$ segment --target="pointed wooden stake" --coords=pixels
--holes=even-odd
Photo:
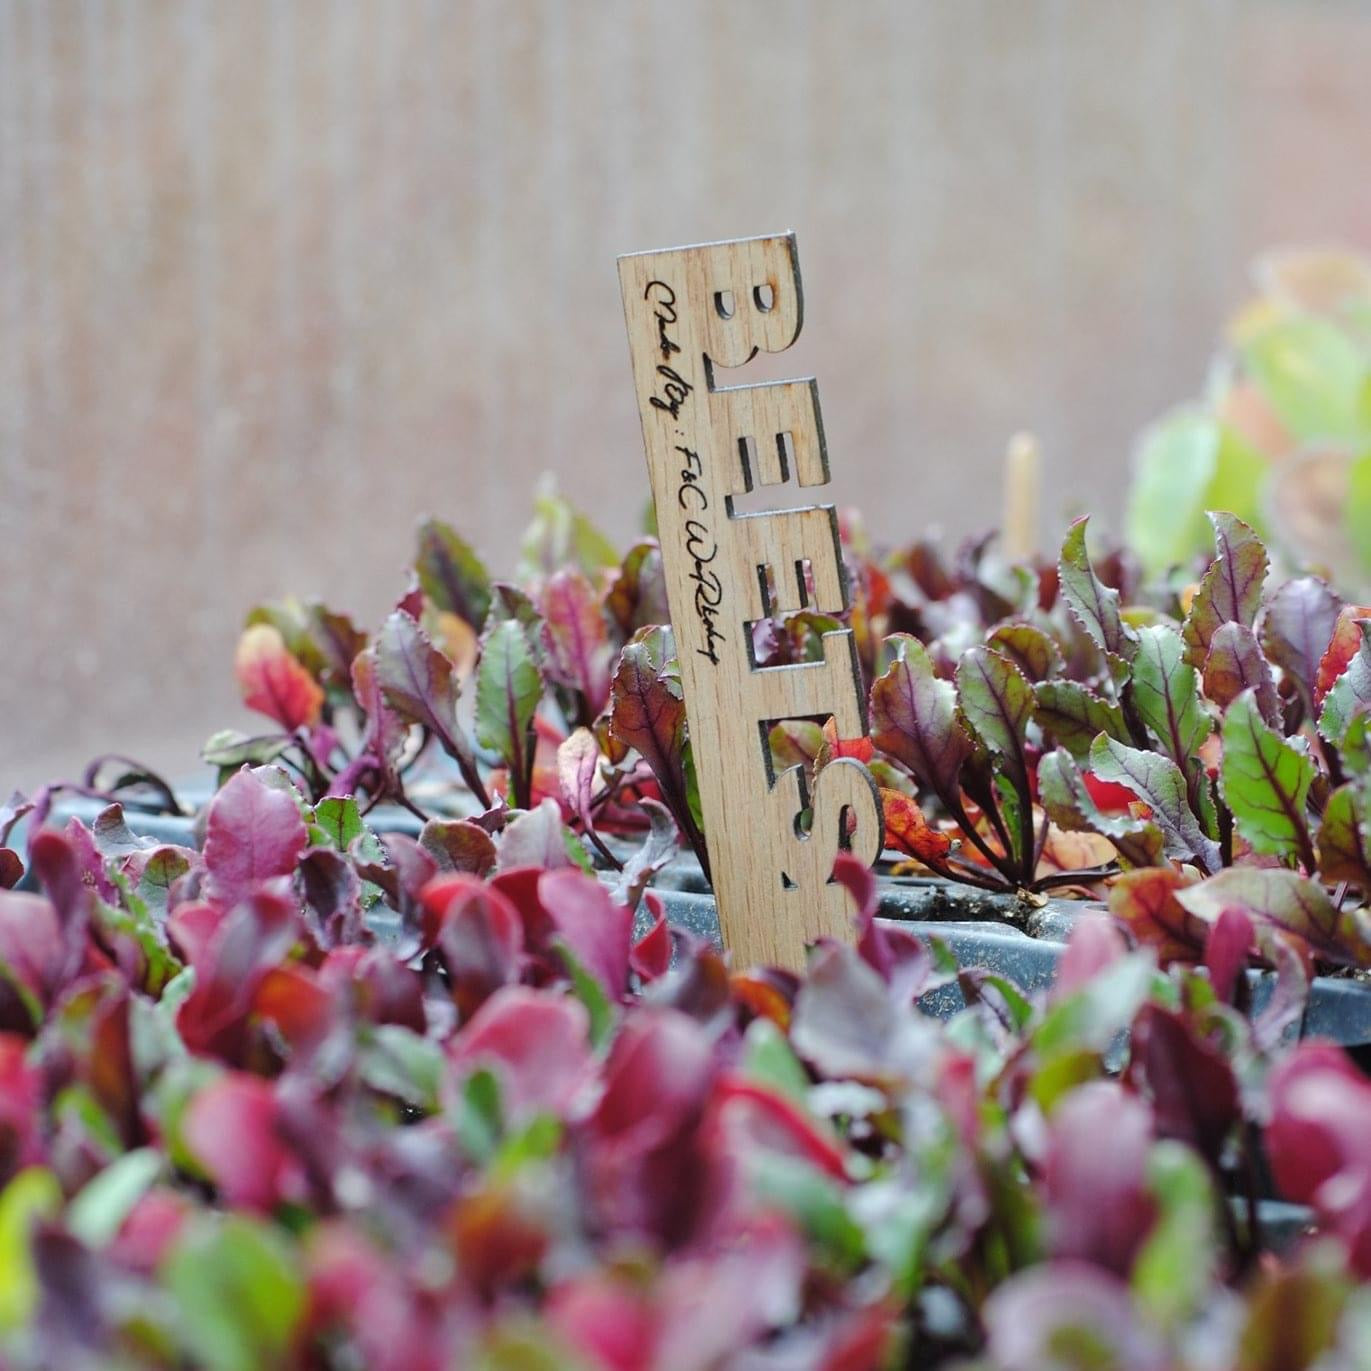
[[[756,621],[803,608],[835,615],[849,606],[833,505],[807,505],[745,516],[735,511],[734,499],[760,486],[820,487],[830,479],[816,386],[812,379],[731,388],[717,385],[717,369],[742,365],[759,351],[780,352],[794,343],[802,323],[802,297],[793,235],[779,235],[623,256],[619,264],[634,376],[721,928],[737,965],[765,962],[800,968],[807,943],[819,936],[850,937],[852,912],[846,892],[831,880],[836,854],[846,845],[870,865],[879,854],[884,833],[880,805],[870,774],[854,760],[835,760],[821,770],[811,791],[800,766],[774,774],[767,732],[777,720],[833,717],[840,739],[864,736],[866,711],[852,636],[848,629],[824,635],[822,661],[797,666],[757,667],[751,630]],[[808,829],[800,827],[805,810],[813,811]]]

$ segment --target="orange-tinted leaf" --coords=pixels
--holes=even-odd
[[[788,1031],[792,1012],[792,1005],[780,988],[767,979],[763,972],[735,973],[729,979],[730,994],[734,1002],[744,1007],[755,1016],[769,1019],[784,1031]]]
[[[898,791],[882,788],[880,792],[885,822],[885,845],[903,852],[923,862],[941,862],[951,850],[951,838],[930,826],[917,802]]]
[[[240,637],[235,658],[235,671],[246,706],[272,717],[288,731],[318,722],[324,697],[321,687],[288,649],[279,630],[269,624],[257,623],[246,628]]]
[[[1177,962],[1196,964],[1203,959],[1209,931],[1205,921],[1184,908],[1176,897],[1178,892],[1192,882],[1171,867],[1147,867],[1128,872],[1118,879],[1110,893],[1109,908],[1114,917],[1124,923],[1139,943],[1154,947],[1162,965]]]
[[[832,760],[843,758],[852,758],[864,764],[870,763],[874,757],[875,747],[870,737],[863,737],[855,739],[838,739],[835,722],[830,717],[823,725],[823,747],[817,759],[821,766]]]
[[[1321,708],[1325,696],[1349,665],[1360,649],[1363,637],[1359,622],[1371,617],[1371,606],[1344,605],[1338,614],[1331,638],[1319,662],[1315,683],[1314,700],[1316,709]]]
[[[1098,833],[1067,831],[1049,823],[1038,874],[1084,870],[1106,866],[1115,861],[1117,851],[1110,839]]]

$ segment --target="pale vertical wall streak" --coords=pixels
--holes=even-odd
[[[361,99],[359,7],[354,0],[336,0],[330,9],[328,34],[330,87],[330,215],[329,256],[330,278],[338,320],[334,361],[329,390],[333,419],[328,466],[315,474],[345,496],[356,496],[362,455],[359,448],[361,293],[362,274],[369,268],[359,233],[359,164],[358,146]],[[373,183],[382,169],[372,166]]]

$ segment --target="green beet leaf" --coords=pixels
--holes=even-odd
[[[192,1361],[212,1371],[255,1371],[262,1367],[282,1365],[307,1305],[303,1264],[277,1227],[236,1215],[213,1217],[197,1217],[177,1243],[164,1268],[164,1279],[182,1314],[178,1330]]]
[[[1060,592],[1072,614],[1100,649],[1113,658],[1126,662],[1132,658],[1137,644],[1132,632],[1124,623],[1120,611],[1119,591],[1105,585],[1094,572],[1086,545],[1087,516],[1072,522],[1062,546],[1059,562]]]
[[[1235,621],[1250,628],[1260,607],[1269,561],[1265,546],[1251,526],[1227,512],[1211,512],[1208,516],[1213,527],[1216,552],[1194,596],[1182,630],[1188,661],[1197,668],[1203,668],[1215,633],[1222,624]]]
[[[319,801],[314,808],[314,827],[329,845],[340,852],[347,852],[354,840],[362,836],[365,829],[356,800],[351,797],[328,796]]]
[[[534,752],[533,720],[542,695],[543,680],[524,629],[515,620],[504,620],[488,626],[476,675],[476,737],[482,746],[496,753],[508,768],[515,808],[528,808]]]
[[[1105,812],[1096,805],[1072,756],[1065,749],[1057,749],[1041,758],[1037,772],[1040,799],[1051,820],[1064,830],[1075,832],[1095,832],[1109,838],[1126,864],[1133,867],[1153,867],[1161,860],[1163,841],[1160,829],[1150,820],[1136,818],[1125,811]]]
[[[1243,909],[1257,924],[1300,939],[1320,958],[1332,964],[1353,967],[1371,967],[1371,919],[1364,908],[1338,908],[1319,882],[1285,869],[1234,867],[1176,893],[1177,900],[1194,914],[1212,923],[1228,907]]]
[[[1093,740],[1102,733],[1123,742],[1127,740],[1126,726],[1119,705],[1102,697],[1086,685],[1070,680],[1045,680],[1034,686],[1035,707],[1034,718],[1040,729],[1079,761],[1087,760]]]
[[[1194,778],[1201,765],[1197,752],[1212,730],[1212,721],[1200,700],[1197,670],[1184,660],[1184,646],[1179,635],[1168,626],[1149,626],[1138,631],[1138,649],[1132,663],[1131,696],[1139,717],[1158,740],[1162,750],[1186,774],[1188,786],[1193,790]]]
[[[1371,796],[1366,779],[1342,785],[1333,791],[1325,805],[1317,840],[1319,873],[1326,883],[1346,881],[1358,886],[1363,892],[1371,892]]]
[[[1224,719],[1222,734],[1223,747],[1220,782],[1223,798],[1233,815],[1236,830],[1256,853],[1300,860],[1311,873],[1317,866],[1308,825],[1308,796],[1317,772],[1312,758],[1271,729],[1261,716],[1255,691],[1246,690],[1229,706]]]
[[[1032,788],[1026,750],[1026,731],[1034,709],[1034,696],[1028,680],[1008,658],[983,646],[967,651],[959,661],[956,673],[958,711],[965,727],[993,758],[996,782],[1010,821],[1010,838],[1019,862],[1028,860],[1033,850]]]
[[[415,569],[423,593],[438,610],[459,616],[477,630],[483,625],[491,602],[491,588],[489,576],[479,557],[451,526],[437,519],[429,519],[420,525]]]
[[[1186,778],[1171,758],[1129,747],[1103,735],[1095,740],[1090,753],[1091,770],[1101,779],[1125,786],[1152,809],[1152,817],[1162,834],[1167,855],[1183,861],[1192,861],[1206,872],[1216,871],[1221,864],[1218,844],[1205,829],[1188,803]]]

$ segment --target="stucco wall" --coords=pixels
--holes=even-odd
[[[1145,420],[1199,388],[1213,338],[1242,291],[1246,259],[1262,245],[1295,239],[1371,241],[1371,6],[1219,0],[1017,0],[653,3],[192,0],[0,0],[0,784],[28,783],[113,744],[182,771],[209,729],[239,719],[229,665],[241,611],[257,597],[312,590],[373,619],[395,591],[416,516],[431,509],[456,520],[502,568],[537,475],[548,468],[618,537],[634,526],[646,494],[613,263],[616,252],[786,228],[797,229],[808,303],[805,338],[769,375],[805,370],[819,375],[840,500],[863,504],[875,533],[890,538],[934,522],[959,533],[995,518],[997,465],[1014,428],[1035,429],[1046,447],[1045,535],[1083,506],[1117,515],[1131,436]]]

